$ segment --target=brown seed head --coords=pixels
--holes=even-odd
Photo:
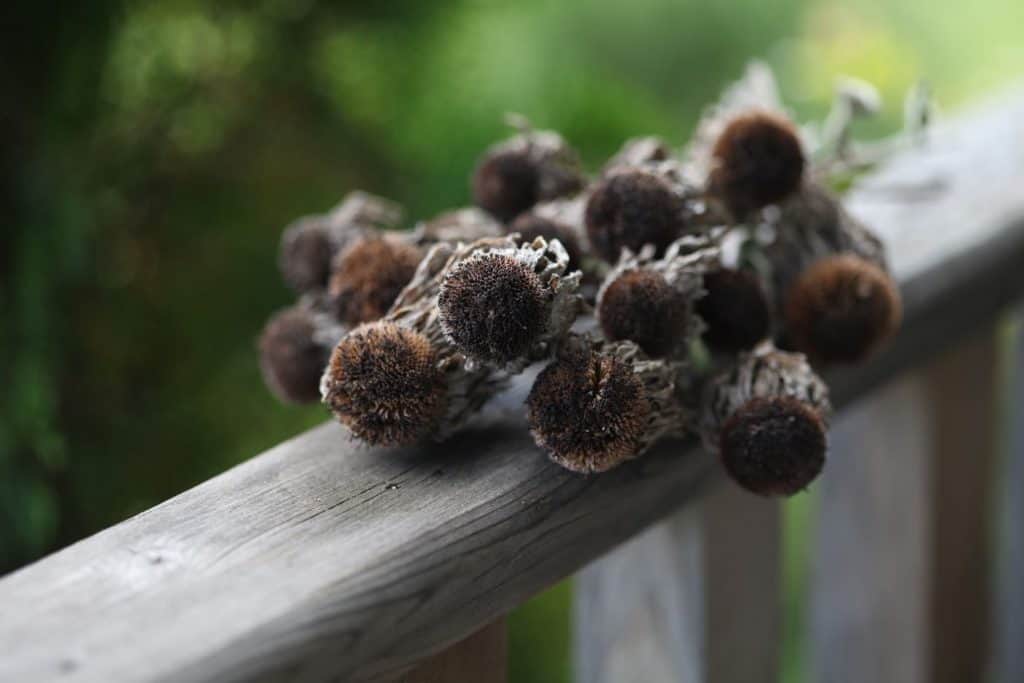
[[[611,356],[601,354],[588,349],[572,349],[544,369],[538,377],[527,399],[528,420],[536,443],[558,464],[575,472],[586,473],[605,471],[639,455],[650,409],[643,387],[627,364]]]
[[[538,237],[542,237],[548,241],[556,239],[564,246],[569,257],[568,271],[578,270],[581,262],[582,252],[579,242],[571,227],[563,223],[540,216],[533,212],[528,212],[519,216],[509,227],[509,232],[519,233],[523,242],[531,242]]]
[[[662,274],[644,268],[624,271],[605,288],[598,303],[598,316],[602,330],[609,340],[632,340],[651,357],[662,357],[668,355],[683,339],[689,317],[689,311],[684,297],[666,281]]]
[[[330,278],[328,292],[332,308],[338,319],[347,324],[353,325],[378,319],[385,314],[399,293],[412,277],[422,257],[420,249],[397,238],[371,236],[357,240],[339,255]]]
[[[720,456],[727,473],[743,487],[759,495],[772,496],[790,496],[806,488],[823,469],[827,444],[825,423],[817,412],[800,400],[785,395],[769,398],[753,398],[737,410],[723,425],[720,437]]]
[[[707,292],[696,304],[696,312],[707,325],[703,337],[708,346],[717,351],[732,353],[752,348],[770,334],[771,314],[768,300],[759,280],[753,272],[740,269],[720,268],[704,275],[704,286]]]
[[[436,353],[427,338],[418,332],[388,322],[377,322],[360,326],[344,337],[334,349],[321,385],[322,399],[339,421],[350,429],[356,437],[369,444],[389,446],[413,443],[427,435],[434,429],[447,406],[446,379],[438,367]]]
[[[278,262],[279,268],[286,285],[300,293],[324,288],[327,283],[333,251],[326,226],[320,218],[304,218],[294,223],[286,229],[282,236]]]
[[[314,341],[315,326],[310,312],[299,308],[288,308],[274,314],[263,329],[258,345],[260,356],[260,368],[265,384],[281,401],[292,403],[309,403],[319,399],[319,382],[328,358],[328,349]]]
[[[542,281],[527,264],[508,255],[497,253],[483,253],[459,262],[444,278],[438,298],[441,326],[446,336],[462,351],[470,357],[501,364],[523,356],[545,330],[547,302]]]
[[[823,259],[815,263],[800,276],[787,293],[784,309],[787,331],[796,348],[822,363],[854,363],[864,360],[896,329],[901,315],[900,297],[894,280],[879,267],[861,258],[846,254]]]
[[[800,187],[805,165],[805,160],[799,139],[791,123],[777,115],[761,112],[756,112],[737,117],[728,125],[715,142],[712,152],[714,164],[709,182],[711,192],[720,197],[734,214],[741,217],[751,211],[782,200]]]
[[[685,226],[682,200],[672,190],[666,181],[651,173],[635,170],[617,172],[603,180],[597,185],[586,206],[585,219],[588,234],[592,247],[599,256],[609,262],[615,263],[624,247],[637,252],[646,244],[653,244],[659,253],[681,233]]]

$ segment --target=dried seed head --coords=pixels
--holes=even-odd
[[[597,312],[602,330],[609,340],[630,340],[636,342],[649,356],[658,357],[669,355],[682,339],[686,330],[689,314],[688,302],[682,292],[670,285],[660,273],[649,269],[632,269],[624,272],[603,288],[598,304]]]
[[[518,233],[522,242],[531,242],[538,237],[542,237],[548,242],[557,239],[565,249],[569,257],[567,269],[571,271],[579,269],[582,259],[582,251],[576,234],[571,226],[530,211],[522,214],[509,226],[509,233]]]
[[[476,207],[466,207],[445,212],[429,220],[418,223],[412,236],[413,243],[422,246],[426,246],[441,242],[460,242],[468,243],[485,238],[501,236],[505,231],[503,225],[497,221],[488,213]]]
[[[641,453],[651,408],[642,385],[629,364],[611,355],[603,354],[589,348],[578,347],[567,351],[540,373],[527,399],[528,420],[535,440],[553,461],[572,471],[586,473],[606,471]]]
[[[386,321],[363,325],[346,335],[334,349],[320,385],[322,399],[339,421],[350,429],[353,435],[369,444],[387,446],[413,443],[431,433],[444,413],[447,403],[445,376],[438,366],[437,354],[427,337],[415,331]]]
[[[322,289],[326,286],[334,250],[327,226],[321,217],[308,217],[297,220],[284,230],[281,240],[278,263],[283,279],[288,286],[299,293]]]
[[[475,203],[488,211],[503,222],[508,222],[537,203],[576,193],[583,188],[584,181],[576,154],[558,134],[549,131],[526,132],[492,147],[483,155],[472,176],[472,190]]]
[[[743,487],[759,495],[772,496],[790,496],[803,490],[816,478],[823,468],[827,444],[825,423],[817,412],[801,401],[787,396],[768,398],[754,398],[739,408],[722,426],[720,437],[720,455],[723,465],[730,476]]]
[[[319,398],[319,382],[329,355],[329,348],[317,341],[316,334],[316,324],[311,312],[294,306],[275,313],[266,324],[259,339],[260,367],[265,384],[281,401],[292,403],[311,403]]]
[[[378,319],[386,313],[400,291],[411,279],[422,256],[421,250],[395,237],[367,236],[353,243],[339,255],[330,278],[328,291],[331,307],[338,319],[347,324],[353,325]]]
[[[649,243],[660,253],[681,233],[685,226],[683,201],[666,180],[653,173],[635,169],[618,171],[598,183],[588,201],[585,214],[587,233],[593,249],[600,257],[609,262],[616,263],[624,247],[636,252]]]
[[[720,268],[704,274],[705,295],[696,302],[696,311],[707,327],[703,334],[704,341],[713,350],[732,353],[753,348],[756,344],[769,336],[771,323],[770,305],[758,277],[750,271],[741,269]]]
[[[721,198],[735,215],[741,217],[751,211],[779,201],[796,191],[799,187],[803,176],[805,161],[799,138],[792,124],[780,116],[763,112],[753,112],[734,118],[717,139],[712,150],[713,164],[709,180],[709,188],[712,193]]]
[[[718,453],[728,474],[744,488],[763,495],[792,495],[807,486],[822,469],[827,445],[826,432],[830,408],[827,386],[813,371],[802,354],[781,352],[765,343],[750,353],[741,354],[734,367],[711,382],[705,390],[701,435],[707,448]]]
[[[864,259],[848,254],[821,259],[803,273],[788,291],[784,311],[787,332],[796,348],[825,363],[851,363],[863,361],[897,328],[901,315],[900,295],[892,278],[879,267]]]
[[[518,247],[510,237],[467,252],[447,267],[441,284],[437,302],[441,326],[446,338],[472,361],[501,366],[519,366],[547,355],[567,332],[578,312],[580,298],[575,294],[579,281],[579,274],[564,275],[569,257],[559,242],[547,243],[542,237]]]

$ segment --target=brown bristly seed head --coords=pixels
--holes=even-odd
[[[506,149],[484,155],[474,171],[472,179],[472,190],[475,203],[502,221],[508,222],[538,202],[539,171],[534,161],[529,156],[526,150]]]
[[[418,332],[387,322],[376,322],[360,326],[344,337],[334,349],[321,384],[322,399],[338,420],[360,440],[373,445],[391,446],[414,443],[432,432],[447,407],[446,379],[438,366],[437,354],[427,338]]]
[[[804,489],[818,476],[824,465],[827,442],[827,428],[820,415],[813,409],[799,400],[788,396],[779,396],[768,398],[753,398],[743,405],[723,424],[720,437],[720,456],[727,473],[741,486],[757,494],[767,496],[790,496]]]
[[[288,286],[299,293],[322,289],[326,286],[333,254],[333,248],[325,224],[318,218],[305,218],[300,220],[288,227],[282,235],[278,263],[283,279]]]
[[[288,308],[274,314],[266,324],[259,339],[260,367],[265,384],[281,401],[292,403],[310,403],[319,399],[319,382],[328,358],[329,350],[314,341],[315,325],[310,312],[299,308]]]
[[[614,264],[624,247],[638,253],[645,244],[653,244],[659,254],[684,230],[683,203],[665,180],[651,173],[638,170],[629,170],[616,173],[602,180],[595,188],[586,206],[585,219],[589,239],[594,250],[601,258]]]
[[[660,273],[647,269],[634,269],[623,272],[605,288],[599,301],[597,313],[602,330],[609,341],[632,340],[651,357],[663,357],[670,354],[683,338],[690,313],[687,303],[679,292],[671,286]]]
[[[506,254],[488,253],[465,259],[453,267],[443,280],[438,298],[441,326],[447,337],[466,355],[478,359],[501,364],[523,356],[545,330],[547,301],[542,280],[527,264]]]
[[[721,268],[705,274],[704,279],[705,295],[696,302],[696,312],[708,326],[702,336],[708,347],[717,351],[732,353],[752,348],[770,335],[771,311],[767,297],[757,275],[750,271],[741,269]]]
[[[548,241],[556,239],[564,246],[569,257],[568,272],[579,269],[582,258],[582,250],[576,236],[571,227],[563,223],[540,216],[531,211],[520,215],[509,227],[509,233],[519,233],[523,242],[531,242],[538,237],[542,237]]]
[[[805,159],[799,138],[792,124],[780,116],[763,112],[753,112],[736,118],[730,122],[715,142],[712,152],[714,166],[709,181],[709,190],[722,199],[734,215],[742,217],[751,211],[778,202],[799,189],[804,172]]]
[[[330,277],[328,291],[331,306],[338,319],[350,326],[378,319],[385,314],[399,293],[412,277],[422,256],[420,249],[397,238],[382,236],[368,236],[358,240],[341,253],[337,259]]]
[[[603,472],[637,456],[641,448],[650,408],[643,386],[627,364],[611,356],[598,353],[589,349],[573,349],[555,360],[540,373],[527,399],[528,420],[535,440],[554,462],[572,471],[583,473]]]
[[[800,276],[787,293],[784,308],[786,329],[794,346],[812,358],[824,363],[854,363],[866,359],[897,327],[901,316],[900,296],[894,280],[882,269],[868,261],[853,255],[845,254],[818,260]]]

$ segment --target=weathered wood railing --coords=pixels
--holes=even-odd
[[[444,445],[386,453],[353,446],[338,425],[325,423],[179,496],[0,580],[0,681],[191,681],[504,680],[502,616],[533,594],[589,565],[577,581],[576,662],[579,681],[776,681],[781,605],[779,505],[741,493],[724,482],[714,462],[690,442],[665,443],[642,460],[601,476],[579,477],[548,463],[532,445],[520,417],[499,413]],[[905,326],[888,349],[869,366],[830,376],[841,415],[821,490],[809,636],[811,680],[866,681],[976,680],[986,669],[1006,681],[1022,680],[1024,440],[1019,426],[1011,431],[1012,454],[996,487],[996,422],[1001,356],[994,331],[998,319],[1024,291],[1024,96],[1007,96],[935,131],[930,147],[900,155],[853,193],[851,209],[885,236],[905,298]],[[990,614],[989,575],[992,546],[999,547],[1000,610]],[[990,544],[997,491],[1003,493],[1003,543]],[[1007,404],[1011,419],[1022,403],[1018,391]]]

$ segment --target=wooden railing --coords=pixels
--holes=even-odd
[[[0,580],[0,681],[364,681],[504,681],[503,614],[578,569],[575,632],[576,679],[588,683],[619,681],[773,681],[778,679],[781,612],[780,504],[741,492],[724,481],[715,462],[690,442],[666,442],[645,458],[600,476],[582,477],[553,466],[533,446],[511,395],[484,420],[445,444],[383,453],[353,444],[338,424],[324,424],[154,508]],[[900,154],[852,194],[850,208],[885,237],[904,296],[906,321],[891,346],[868,366],[829,376],[840,413],[817,510],[808,636],[811,681],[925,681],[1024,680],[1024,437],[1015,414],[1022,404],[1020,383],[1000,402],[1007,347],[998,343],[997,324],[1024,291],[1024,95],[1008,95],[934,130],[929,147]],[[1014,428],[997,439],[1000,410]]]

